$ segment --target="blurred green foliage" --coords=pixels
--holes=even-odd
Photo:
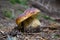
[[[54,38],[60,38],[60,35],[56,34],[55,36],[54,34]]]
[[[13,19],[14,17],[14,12],[13,14],[11,10],[4,10],[3,13],[4,16],[8,18]]]
[[[26,5],[27,4],[27,0],[20,0],[20,4]]]
[[[51,16],[40,14],[40,17],[44,17],[42,18],[53,21],[55,20],[50,17]]]
[[[26,4],[29,3],[27,1],[29,0],[11,0],[9,1],[13,4],[19,4],[26,9],[30,7]],[[18,9],[20,12],[21,13],[23,13],[25,11]],[[16,9],[17,9],[17,8],[16,7]]]
[[[58,34],[54,34],[56,33],[52,34],[52,38],[60,38],[60,35]]]
[[[51,16],[44,15],[43,14],[43,18],[47,19],[48,20],[54,21],[55,20],[50,17]]]
[[[10,0],[10,1],[12,4],[19,3],[21,2],[18,0]]]
[[[27,0],[11,0],[9,1],[13,4],[17,4],[15,3],[26,5],[27,4]]]

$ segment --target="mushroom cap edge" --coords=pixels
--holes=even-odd
[[[39,14],[37,13],[41,11],[40,10],[36,8],[30,8],[26,10],[25,10],[23,14],[19,15],[16,19],[16,24],[18,25],[25,20],[34,15]]]

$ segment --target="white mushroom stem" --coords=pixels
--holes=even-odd
[[[38,19],[34,19],[31,23],[31,25],[34,29],[35,28],[41,25],[40,21]]]

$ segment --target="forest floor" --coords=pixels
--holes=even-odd
[[[41,23],[44,25],[44,27],[40,27],[40,30],[41,30],[39,33],[20,33],[20,32],[17,32],[17,35],[16,35],[17,36],[17,40],[60,40],[60,28],[58,27],[58,23],[55,29],[55,25],[53,25],[57,23],[52,21],[52,22],[50,20],[40,19]],[[3,37],[7,35],[4,35],[5,33],[11,33],[12,35],[16,33],[16,30],[11,30],[14,29],[14,27],[16,27],[16,23],[15,23],[15,20],[11,20],[7,18],[0,18],[1,20],[0,20],[0,35],[1,35],[0,38],[1,40],[5,40],[6,37]],[[52,24],[50,25],[50,24]],[[49,26],[51,26],[49,27]],[[50,28],[50,27],[52,27]],[[52,23],[53,23],[53,24]],[[12,32],[11,31],[12,31]],[[20,34],[19,33],[20,33]]]
[[[13,19],[8,18],[3,15],[2,11],[0,11],[0,40],[7,40],[8,39],[8,33],[10,33],[13,34],[16,33],[17,35],[15,36],[17,38],[17,40],[60,40],[60,23],[58,23],[59,21],[57,22],[57,21],[51,21],[51,20],[48,20],[42,17],[42,18],[40,18],[40,21],[42,25],[40,28],[41,31],[39,33],[22,33],[16,30],[13,30],[15,26],[16,27],[17,26],[15,22],[16,17],[18,17],[16,15],[19,15],[19,13],[16,13],[19,12],[19,11],[16,10],[16,9],[13,9],[18,12],[15,12],[14,16],[15,15],[15,18]],[[2,7],[0,10],[5,7]],[[8,8],[10,8],[10,6]],[[16,7],[17,9],[18,7]],[[0,2],[1,3],[1,2]],[[16,6],[16,5],[15,6]],[[18,6],[18,5],[17,5]],[[16,31],[17,31],[17,32]]]

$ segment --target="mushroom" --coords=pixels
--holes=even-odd
[[[19,15],[16,19],[16,23],[19,27],[21,29],[22,28],[26,30],[26,29],[30,29],[31,28],[35,29],[42,24],[40,22],[38,18],[37,20],[37,16],[39,15],[40,10],[39,10],[35,8],[30,8],[26,10],[26,12],[25,10],[23,14]]]

